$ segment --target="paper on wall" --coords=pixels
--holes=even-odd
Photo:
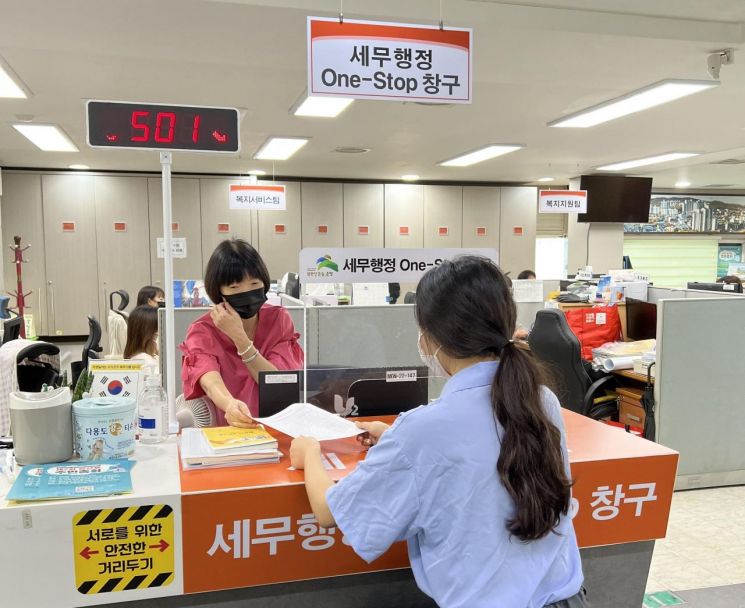
[[[514,301],[519,303],[538,302],[544,302],[544,288],[543,281],[535,280],[513,280],[512,284]]]
[[[269,427],[294,438],[302,435],[322,441],[353,437],[365,432],[352,422],[307,403],[297,403],[289,406],[275,415],[254,419]]]

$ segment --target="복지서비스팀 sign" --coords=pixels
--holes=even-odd
[[[310,96],[329,96],[365,99],[394,100],[408,99],[425,102],[471,103],[472,41],[472,30],[460,28],[440,28],[436,26],[404,24],[308,17],[308,91]]]
[[[419,249],[371,248],[305,248],[300,253],[300,283],[369,283],[418,282],[426,271],[438,265],[444,260],[454,258],[461,255],[478,255],[498,263],[498,255],[496,249],[483,248],[471,249],[445,248]]]

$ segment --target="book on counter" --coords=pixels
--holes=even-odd
[[[253,429],[242,429],[231,427],[211,427],[203,429],[193,428],[183,428],[181,435],[181,458],[184,469],[237,466],[278,462],[281,456],[276,439],[261,427]]]
[[[131,470],[136,462],[125,459],[62,463],[39,465],[24,465],[5,500],[17,502],[58,500],[89,497],[101,497],[128,493],[132,492]]]

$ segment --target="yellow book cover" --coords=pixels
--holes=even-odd
[[[211,427],[203,428],[202,431],[210,446],[214,450],[218,451],[232,449],[251,447],[267,447],[276,446],[276,439],[261,426],[254,428],[245,429],[228,426],[221,427]]]

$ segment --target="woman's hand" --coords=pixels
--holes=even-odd
[[[319,442],[313,438],[303,436],[299,436],[292,441],[290,449],[291,466],[298,470],[304,470],[307,456],[315,454],[320,455],[321,451]]]
[[[390,425],[384,423],[379,421],[374,421],[372,422],[356,422],[357,427],[364,430],[365,433],[357,436],[358,441],[365,447],[370,447],[376,445],[384,432],[390,428]]]
[[[235,343],[240,342],[245,342],[247,338],[241,318],[235,310],[225,301],[214,306],[211,311],[210,315],[215,326]]]
[[[248,406],[242,401],[235,399],[230,399],[225,410],[225,417],[229,425],[242,428],[252,428],[258,425],[251,416]]]

